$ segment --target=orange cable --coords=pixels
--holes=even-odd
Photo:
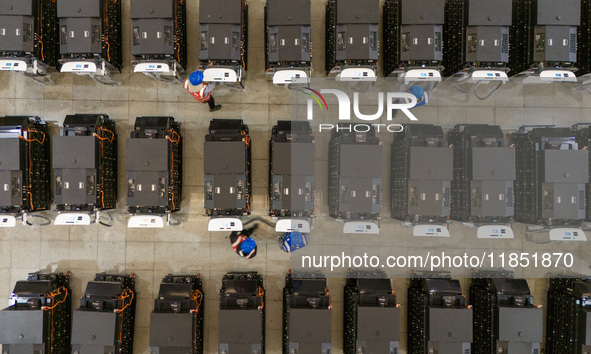
[[[50,332],[50,353],[53,353],[53,339],[54,335],[53,320],[53,312],[54,308],[58,306],[60,304],[65,302],[68,296],[68,291],[66,287],[63,286],[55,290],[48,294],[46,295],[51,299],[52,303],[52,307],[43,307],[43,311],[46,311],[51,310]],[[61,294],[62,290],[65,292],[64,298],[58,302],[54,303],[54,298],[60,294]]]
[[[36,139],[28,139],[21,135],[19,138],[27,142],[32,142],[34,141],[39,143],[40,144],[44,144],[46,136],[44,132],[38,131],[34,129],[26,129],[25,132],[36,133],[42,134],[43,137],[42,140]]]
[[[57,306],[62,303],[64,303],[68,296],[68,291],[66,287],[63,286],[58,289],[54,291],[49,294],[46,295],[53,300],[57,295],[61,294],[62,290],[66,293],[65,294],[64,298],[60,301],[59,301],[52,306],[50,307],[45,307],[44,306],[43,311],[52,310]]]
[[[128,289],[125,289],[120,297],[118,297],[118,300],[121,300],[122,304],[124,303],[124,299],[129,297],[129,293],[131,293],[131,299],[127,304],[123,305],[121,309],[117,309],[113,312],[121,314],[133,301],[134,299],[134,293],[131,289],[127,288]],[[121,318],[120,321],[120,327],[118,345],[118,351],[120,351],[121,350],[123,326],[123,318]]]
[[[174,167],[174,151],[171,145],[171,159],[170,180],[170,186],[169,186],[171,194],[171,200],[173,208],[173,210],[176,210],[176,208],[174,200],[174,188],[173,181],[174,177],[173,173]],[[168,140],[173,144],[173,143],[178,145],[180,141],[180,134],[179,134],[172,129],[170,129],[166,132],[170,133],[173,138],[167,135],[166,138]],[[174,135],[175,133],[178,137],[174,140]]]
[[[179,63],[180,65],[180,47],[178,42],[178,38],[175,32],[174,39],[177,50],[177,60]],[[178,2],[175,2],[175,30],[178,23]],[[183,1],[184,0],[181,0],[180,3],[182,6]]]
[[[195,349],[197,346],[197,315],[201,306],[203,298],[203,294],[200,290],[196,289],[191,293],[190,300],[195,302],[196,306],[195,310],[194,311],[195,315],[194,316],[194,345]]]
[[[264,300],[263,302],[264,291],[262,287],[258,286],[257,288],[257,292],[256,296],[260,298],[261,299],[261,303],[260,310],[263,310],[264,308]]]
[[[24,187],[26,192],[29,194],[31,210],[34,210],[33,200],[33,196],[31,191],[32,187],[32,169],[31,148],[31,144],[28,144],[29,171],[28,173],[29,177],[29,185]],[[42,141],[37,138],[26,138],[20,134],[19,138],[27,142],[36,142],[42,145],[45,143],[46,137],[45,133],[34,129],[25,129],[24,132],[31,133],[38,133],[43,135]]]
[[[107,61],[111,62],[110,61],[110,44],[108,40],[108,35],[105,34],[108,32],[105,32],[104,40],[107,45]],[[108,31],[108,3],[109,2],[105,1],[105,31]],[[116,4],[116,0],[113,0],[113,4]]]
[[[44,60],[44,46],[42,40],[43,36],[42,32],[43,26],[43,20],[42,22],[43,16],[43,3],[41,0],[40,4],[39,19],[40,26],[39,27],[39,32],[40,32],[38,40],[41,45],[41,58],[43,62]]]
[[[112,143],[115,137],[114,132],[108,129],[102,127],[98,127],[95,129],[101,132],[101,137],[97,133],[93,133],[93,136],[99,139],[101,143],[101,161],[102,161],[100,169],[100,183],[97,183],[97,191],[100,186],[102,208],[105,209],[104,198],[104,173],[103,169],[104,157],[104,141],[106,140]],[[111,134],[111,137],[109,138],[104,137],[104,132],[107,132]]]

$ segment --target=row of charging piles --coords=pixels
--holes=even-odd
[[[386,76],[397,76],[406,84],[414,82],[440,82],[442,72],[447,76],[455,76],[454,86],[459,90],[486,99],[492,94],[480,95],[477,90],[479,85],[498,81],[498,87],[507,81],[510,69],[526,83],[547,83],[557,81],[576,82],[575,62],[584,74],[589,71],[589,50],[591,37],[585,30],[577,31],[577,27],[589,25],[589,0],[571,0],[559,4],[550,0],[505,0],[500,3],[474,0],[423,0],[419,2],[407,0],[387,0],[384,9],[384,67]],[[121,2],[116,0],[87,0],[83,2],[71,0],[10,0],[0,6],[0,15],[4,24],[0,38],[0,70],[19,71],[43,81],[50,81],[49,68],[61,65],[60,71],[88,75],[103,84],[119,84],[109,73],[120,70],[122,66]],[[186,4],[183,0],[160,1],[150,0],[133,0],[131,5],[133,69],[163,81],[180,81],[187,65]],[[330,0],[327,5],[326,37],[326,67],[328,74],[349,81],[365,80],[374,82],[378,68],[379,44],[379,5],[377,0]],[[241,83],[246,65],[248,11],[245,0],[225,0],[221,2],[201,1],[199,20],[200,70],[204,71],[204,82]],[[312,68],[310,1],[269,0],[265,9],[266,71],[276,84],[308,84]]]
[[[381,214],[381,162],[382,146],[372,127],[371,132],[359,133],[334,130],[331,137],[329,157],[329,199],[330,215],[343,223],[343,233],[379,234],[379,221]],[[270,214],[276,221],[275,228],[277,232],[310,232],[314,215],[315,181],[315,141],[309,122],[280,121],[273,128],[270,144],[269,195]],[[247,127],[239,120],[219,120],[213,119],[204,145],[205,181],[205,206],[207,214],[212,217],[208,227],[209,231],[242,231],[241,216],[250,215],[251,195],[251,146]],[[367,156],[375,156],[370,160]]]
[[[0,70],[21,72],[42,82],[52,82],[50,72],[54,67],[64,72],[86,75],[103,84],[114,85],[121,84],[110,74],[120,72],[123,65],[122,48],[122,34],[121,1],[115,0],[9,0],[0,5],[0,16],[2,20],[2,31],[0,37]],[[182,0],[131,0],[132,50],[134,72],[140,72],[159,80],[169,82],[177,81],[182,82],[182,76],[187,65],[186,1]],[[203,0],[200,9],[201,69],[205,71],[205,81],[241,82],[242,72],[246,67],[247,6],[244,0],[227,0],[222,3]]]
[[[472,227],[477,227],[478,238],[514,238],[510,224],[514,221],[530,224],[527,235],[534,242],[542,242],[532,237],[532,233],[547,232],[551,241],[587,241],[583,229],[584,221],[589,219],[588,195],[586,189],[589,183],[589,130],[583,127],[561,128],[550,126],[525,126],[510,135],[513,141],[510,145],[499,126],[485,125],[459,125],[450,131],[447,140],[441,127],[421,124],[406,126],[405,132],[397,133],[392,147],[391,202],[392,217],[403,221],[403,225],[414,226],[414,236],[450,236],[446,224],[448,219],[459,220]]]
[[[536,306],[527,282],[523,279],[515,279],[511,271],[480,271],[474,275],[470,288],[469,306],[458,280],[452,279],[449,273],[418,272],[413,275],[408,290],[408,351],[414,353],[501,353],[508,354],[539,353],[543,335],[543,312],[540,306]],[[4,353],[65,353],[71,350],[80,354],[102,352],[133,353],[134,330],[137,298],[134,275],[100,273],[88,283],[78,309],[71,315],[72,298],[69,273],[30,273],[27,280],[17,282],[8,307],[0,312],[0,344]],[[343,340],[344,353],[395,353],[399,350],[401,309],[397,303],[390,281],[382,270],[364,271],[349,271],[345,286]],[[202,281],[198,275],[169,275],[163,278],[150,318],[150,345],[152,353],[204,353],[204,295]],[[321,273],[287,273],[283,290],[283,353],[330,353],[332,339],[332,304],[325,278]],[[219,353],[265,353],[265,290],[262,276],[255,272],[224,274],[219,301]],[[591,280],[583,278],[550,278],[546,339],[547,351],[552,352],[585,353],[591,348],[589,329],[591,325]]]
[[[208,227],[209,231],[242,231],[242,222],[240,217],[251,214],[252,183],[251,146],[248,128],[241,120],[223,120],[213,119],[204,146],[205,202],[206,214],[211,217]],[[285,232],[298,231],[304,233],[310,233],[314,213],[315,161],[315,140],[309,122],[280,121],[273,128],[270,142],[269,177],[269,213],[276,221],[275,226],[276,232]]]
[[[113,84],[118,83],[109,74],[122,68],[122,51],[121,2],[116,0],[90,0],[86,1],[68,0],[30,0],[24,1],[13,0],[4,2],[0,11],[3,25],[1,39],[2,58],[0,62],[0,69],[4,70],[22,72],[42,82],[52,82],[50,75],[51,68],[61,67],[60,71],[89,75],[95,80],[105,84]]]
[[[576,27],[588,24],[589,2],[576,0],[558,3],[550,0],[529,1],[525,0],[506,0],[499,2],[472,0],[424,0],[420,1],[402,0],[387,0],[384,7],[384,70],[386,76],[396,76],[406,85],[423,82],[440,83],[442,74],[453,77],[452,87],[467,94],[474,94],[480,99],[487,99],[499,87],[507,81],[510,70],[525,83],[577,82],[575,63],[579,65],[582,74],[589,73],[589,33],[585,30],[578,32]],[[375,79],[378,59],[378,2],[370,0],[361,1],[333,0],[327,4],[327,43],[326,66],[328,73],[354,79]],[[497,87],[484,96],[477,90],[479,85],[497,82]],[[577,53],[577,42],[582,49]]]
[[[15,227],[18,219],[31,225],[31,217],[40,216],[30,213],[50,209],[52,185],[56,209],[59,213],[55,220],[55,225],[88,225],[92,222],[103,222],[101,212],[116,208],[117,196],[117,138],[114,121],[105,115],[67,115],[60,135],[50,140],[48,124],[37,117],[0,117],[0,146],[4,152],[0,158],[3,188],[0,196],[1,212],[0,227]],[[170,213],[180,210],[182,166],[182,142],[179,124],[170,117],[138,117],[130,138],[126,142],[127,200],[129,213],[133,215],[129,222],[129,227],[140,227],[148,225],[163,226],[162,214],[170,221]]]
[[[2,215],[0,226],[15,227],[18,219],[30,224],[30,212],[50,209],[52,184],[56,209],[59,213],[55,221],[56,225],[88,225],[92,222],[102,222],[101,212],[116,208],[117,196],[117,136],[114,121],[105,115],[71,115],[66,117],[60,136],[50,139],[47,123],[35,117],[0,117],[0,146],[5,153],[0,159],[3,186],[0,196]],[[172,213],[180,210],[182,191],[182,139],[179,124],[171,117],[139,117],[126,143],[126,189],[127,211],[131,216],[128,227],[163,227],[165,219],[170,223]],[[205,209],[212,218],[209,229],[213,231],[242,230],[242,222],[236,217],[250,214],[252,193],[251,148],[248,127],[239,120],[213,120],[204,144],[205,158]],[[280,232],[295,231],[310,232],[310,219],[314,210],[314,159],[314,138],[308,123],[299,124],[283,121],[275,127],[271,143],[270,214],[278,219],[276,230]],[[50,145],[53,154],[50,160]]]
[[[514,237],[510,224],[514,221],[531,224],[528,229],[531,233],[548,232],[550,241],[587,241],[583,228],[585,220],[590,220],[587,187],[589,183],[589,128],[584,126],[565,128],[525,126],[512,135],[514,145],[510,145],[499,126],[483,125],[459,125],[450,131],[447,141],[441,127],[430,125],[406,125],[404,132],[396,133],[392,147],[391,196],[392,217],[403,221],[403,225],[413,227],[414,236],[449,237],[448,219],[459,220],[471,227],[477,227],[478,238],[498,239]],[[378,233],[381,214],[382,145],[373,130],[363,133],[334,129],[329,150],[329,204],[331,216],[345,221],[344,233]]]
[[[510,224],[514,221],[532,224],[531,232],[549,231],[550,239],[556,241],[581,241],[587,239],[581,227],[591,216],[588,201],[590,127],[581,125],[572,128],[526,127],[512,134],[514,146],[510,146],[499,126],[481,125],[459,125],[449,132],[447,141],[441,127],[421,124],[407,126],[404,132],[396,134],[392,147],[391,200],[392,216],[413,227],[415,236],[449,236],[447,225],[449,218],[478,227],[478,238],[513,238]],[[29,213],[50,208],[52,179],[57,212],[56,225],[85,225],[101,221],[100,212],[115,208],[117,197],[117,139],[114,122],[104,115],[67,115],[60,137],[52,140],[54,178],[50,178],[51,172],[49,153],[50,140],[47,124],[38,118],[22,117],[3,117],[0,122],[0,144],[7,153],[2,155],[0,163],[3,179],[0,193],[3,217],[1,224],[6,227],[15,226],[18,217],[30,223]],[[139,117],[126,144],[126,191],[128,212],[133,215],[129,222],[129,227],[163,227],[163,214],[169,222],[171,213],[180,210],[182,190],[182,141],[179,124],[170,117]],[[332,217],[345,221],[344,233],[378,233],[381,214],[381,158],[366,159],[381,156],[383,147],[373,130],[363,133],[334,129],[329,148],[329,210]],[[205,202],[210,231],[241,231],[241,216],[250,215],[252,193],[251,146],[248,128],[241,120],[213,120],[204,144]],[[277,219],[277,232],[299,231],[309,233],[314,214],[314,168],[315,142],[309,123],[281,121],[274,127],[270,144],[269,213]]]

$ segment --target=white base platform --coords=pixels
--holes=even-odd
[[[90,214],[86,213],[71,213],[65,212],[57,215],[53,225],[64,226],[87,226],[91,224],[91,219]]]
[[[549,237],[551,241],[565,241],[569,242],[576,241],[574,242],[581,241],[587,241],[586,235],[582,229],[572,228],[557,228],[549,230]]]
[[[447,227],[443,225],[425,224],[427,225],[415,225],[413,228],[413,236],[422,237],[450,237],[449,231]]]
[[[298,231],[302,233],[310,233],[311,228],[309,222],[305,220],[297,219],[281,219],[277,221],[275,229],[278,232],[287,232]]]
[[[376,75],[373,69],[367,68],[345,68],[337,75],[336,80],[339,81],[377,81]]]
[[[239,82],[239,75],[235,70],[227,68],[209,68],[204,70],[203,74],[204,74],[203,82],[213,82],[234,83]]]
[[[27,71],[27,62],[23,60],[15,59],[0,59],[0,70],[3,71],[14,71],[23,72]]]
[[[513,231],[511,227],[507,225],[485,225],[477,227],[477,238],[482,239],[513,239],[514,235]]]
[[[16,218],[15,216],[7,215],[5,216],[0,216],[0,228],[12,228],[16,227]]]
[[[275,72],[273,76],[273,84],[277,85],[294,84],[301,84],[305,85],[309,82],[307,73],[303,70],[280,70]]]
[[[208,227],[208,231],[242,231],[243,229],[242,221],[237,218],[212,218],[209,222]]]
[[[411,69],[402,75],[405,85],[413,82],[439,82],[442,80],[441,75],[439,71],[434,69]]]
[[[156,215],[135,215],[131,216],[128,222],[128,228],[164,228],[164,218],[160,216]]]
[[[379,228],[377,224],[372,222],[367,221],[354,221],[350,222],[346,222],[343,227],[343,233],[348,234],[379,234]]]

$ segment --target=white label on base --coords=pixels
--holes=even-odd
[[[16,227],[16,218],[15,216],[11,216],[8,215],[4,216],[0,216],[0,228],[11,228]]]
[[[549,230],[549,236],[550,240],[555,241],[587,241],[586,236],[582,229],[570,228],[557,228]]]
[[[24,60],[6,59],[0,59],[0,70],[5,71],[26,71],[27,69],[27,64]]]
[[[525,77],[522,81],[523,84],[547,84],[555,82],[570,82],[575,83],[577,82],[577,78],[573,72],[566,70],[544,70],[539,73],[539,75],[535,74],[531,75],[526,72]]]
[[[476,70],[471,73],[470,80],[473,81],[502,81],[503,83],[508,81],[508,76],[504,71],[496,70]]]
[[[233,83],[238,82],[238,77],[236,71],[226,68],[209,68],[204,70],[203,74],[204,74],[203,82],[226,82]]]
[[[343,233],[348,234],[379,234],[379,228],[377,224],[372,222],[355,221],[353,222],[346,222],[343,227]]]
[[[91,219],[89,214],[81,213],[62,213],[58,214],[54,222],[54,225],[67,226],[87,226],[91,224]]]
[[[96,73],[97,67],[95,63],[90,61],[72,61],[63,63],[60,72],[83,73],[89,74]]]
[[[482,239],[514,239],[514,234],[512,228],[507,225],[485,225],[477,227],[477,238]]]
[[[166,73],[170,72],[170,68],[168,64],[155,62],[153,63],[140,63],[136,64],[134,68],[134,72],[144,73]]]
[[[429,224],[427,225],[418,225],[414,226],[413,231],[413,236],[426,237],[450,237],[449,231],[446,226],[441,225],[437,225]]]
[[[577,82],[577,77],[573,72],[566,70],[544,70],[540,72],[540,80],[543,82]]]
[[[131,216],[128,222],[128,228],[164,228],[164,221],[161,216],[153,215],[135,215]]]
[[[347,68],[342,71],[336,78],[337,81],[376,81],[376,77],[375,73],[372,69],[366,68]]]
[[[307,75],[305,71],[301,70],[278,70],[273,76],[273,84],[279,85],[284,84],[307,84],[308,82]]]
[[[439,71],[434,69],[412,69],[404,74],[404,82],[408,84],[408,83],[420,81],[428,81],[441,82],[441,75]]]
[[[237,218],[212,218],[209,222],[208,227],[208,231],[243,231],[243,226],[241,220]]]
[[[309,222],[305,220],[295,219],[282,219],[276,222],[276,228],[275,228],[277,232],[287,232],[298,231],[302,233],[310,233],[310,226]]]

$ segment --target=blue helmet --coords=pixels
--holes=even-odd
[[[295,251],[304,247],[308,244],[309,236],[308,234],[303,234],[298,231],[291,232],[287,232],[282,235],[279,239],[279,245],[282,250],[289,253]]]
[[[194,86],[200,85],[203,81],[204,76],[202,72],[200,71],[196,71],[192,73],[191,73],[189,77],[189,82]]]
[[[298,231],[294,231],[288,236],[290,237],[292,246],[294,245],[298,245],[302,243],[302,234]]]
[[[240,249],[246,254],[248,254],[254,250],[256,246],[256,242],[254,239],[250,238],[249,238],[245,240],[240,244]]]
[[[423,87],[419,85],[416,85],[412,87],[410,91],[417,99],[418,100],[422,99],[424,96],[424,91]]]

